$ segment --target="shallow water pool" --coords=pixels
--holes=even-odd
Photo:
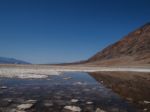
[[[71,111],[64,108],[66,106],[75,106],[80,108],[82,112],[95,112],[97,108],[99,108],[107,112],[136,112],[136,110],[134,106],[130,103],[129,103],[111,90],[111,89],[106,88],[102,83],[96,81],[92,76],[87,73],[74,72],[71,72],[67,73],[63,73],[62,75],[56,76],[51,76],[45,79],[29,79],[7,78],[0,78],[0,112],[8,112],[19,111],[17,107],[22,104],[29,100],[35,100],[35,102],[33,106],[24,110],[27,112],[71,112]]]

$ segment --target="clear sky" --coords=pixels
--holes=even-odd
[[[0,56],[7,57],[11,57],[28,61],[32,63],[50,63],[65,62],[69,62],[86,59],[105,47],[110,44],[120,39],[129,32],[142,25],[150,21],[150,0],[0,0]]]

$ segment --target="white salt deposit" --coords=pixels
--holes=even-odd
[[[148,68],[118,68],[102,67],[55,67],[49,68],[51,67],[44,68],[40,67],[36,68],[33,67],[29,68],[24,67],[26,68],[21,67],[23,68],[15,67],[3,67],[1,68],[0,69],[0,77],[10,77],[27,78],[46,78],[51,75],[59,75],[63,72],[92,72],[109,71],[118,71],[125,72],[123,71],[134,72],[145,72],[149,73],[150,71],[150,69]]]
[[[26,78],[45,78],[49,76],[50,75],[59,75],[60,73],[60,72],[52,70],[46,69],[30,69],[16,68],[0,68],[0,77],[11,77]]]

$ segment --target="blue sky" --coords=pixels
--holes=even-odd
[[[120,39],[125,35],[132,31],[136,28],[150,21],[150,0],[0,0],[0,56],[7,57],[13,57],[19,59],[25,60],[34,63],[48,63],[69,62],[86,59],[105,47],[110,44]]]

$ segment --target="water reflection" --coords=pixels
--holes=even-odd
[[[105,87],[111,88],[112,90],[121,96],[125,99],[129,101],[129,102],[134,104],[141,111],[145,111],[149,112],[150,110],[150,78],[150,74],[148,73],[138,73],[116,72],[105,72],[101,73],[90,73],[91,76],[101,83],[105,85]]]
[[[132,112],[136,111],[136,110],[131,103],[130,105],[126,100],[122,99],[119,95],[115,93],[110,89],[106,88],[103,84],[96,81],[95,79],[99,80],[99,76],[98,78],[96,74],[91,74],[91,76],[86,73],[64,73],[63,75],[57,76],[52,76],[46,79],[22,79],[12,78],[14,79],[6,78],[1,78],[0,81],[0,112],[19,112],[20,110],[24,110],[27,112],[72,112],[64,108],[68,108],[68,106],[72,106],[76,107],[75,109],[79,111],[80,109],[84,112],[95,112],[96,109],[99,108],[109,112]]]

